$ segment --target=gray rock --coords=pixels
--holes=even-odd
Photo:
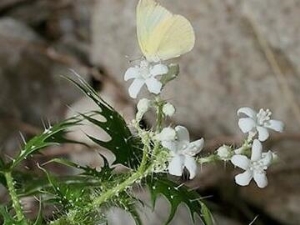
[[[1,32],[0,34],[1,39],[5,39],[5,40],[9,41],[11,38],[13,42],[15,38],[17,41],[22,42],[20,41],[27,42],[32,42],[41,41],[40,37],[33,31],[28,27],[26,26],[21,22],[9,17],[3,17],[5,18],[1,18],[0,25]]]
[[[62,118],[67,104],[71,103],[81,95],[79,91],[75,93],[76,88],[62,79],[60,75],[64,75],[70,74],[69,66],[80,73],[87,74],[80,66],[66,65],[56,61],[49,55],[49,49],[46,45],[44,40],[29,27],[23,23],[11,18],[1,18],[0,22],[0,106],[1,124],[0,139],[3,147],[5,139],[10,140],[9,135],[21,130],[20,123],[26,123],[38,127],[42,127],[42,121],[55,122]],[[18,145],[15,149],[19,149]]]
[[[2,16],[10,17],[23,22],[32,27],[37,31],[47,37],[47,39],[54,40],[58,40],[62,37],[72,35],[77,37],[82,41],[90,41],[90,20],[93,0],[87,0],[83,2],[82,0],[63,0],[53,1],[43,0],[35,1],[13,0],[8,10],[4,10]],[[1,2],[0,4],[0,13],[1,11]]]
[[[15,7],[13,7],[4,14],[5,15],[24,22],[25,23],[33,26],[38,25],[42,22],[44,22],[52,16],[54,16],[55,9],[60,5],[59,1],[53,2],[45,0],[40,0],[38,1],[24,1],[23,4],[17,4],[11,5]]]
[[[0,11],[9,9],[10,8],[18,4],[26,2],[28,0],[2,0],[0,3]]]

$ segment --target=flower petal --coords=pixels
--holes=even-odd
[[[134,79],[134,80],[130,86],[128,90],[129,92],[130,97],[132,98],[136,98],[141,89],[145,82],[143,79]]]
[[[177,146],[177,142],[175,141],[162,141],[161,143],[163,147],[164,147],[175,153],[177,153],[178,149]]]
[[[240,129],[241,129],[243,133],[246,133],[250,131],[255,127],[256,127],[256,122],[251,118],[240,118],[238,122],[238,125]]]
[[[278,132],[282,132],[284,127],[284,125],[282,121],[276,120],[270,120],[269,119],[268,124],[263,125],[267,128],[274,130]]]
[[[272,163],[273,159],[273,153],[270,151],[266,152],[268,153],[263,153],[261,161],[263,162],[263,165],[267,167]]]
[[[242,186],[244,186],[248,185],[253,177],[252,172],[249,170],[247,170],[243,173],[239,174],[235,176],[235,179],[236,183]]]
[[[125,82],[126,81],[130,79],[137,78],[139,75],[139,71],[138,67],[130,67],[130,69],[129,67],[125,73],[124,78]]]
[[[254,110],[248,107],[244,107],[240,108],[237,112],[238,115],[243,114],[244,114],[253,119],[256,119],[257,116],[257,112]]]
[[[268,139],[269,135],[269,130],[268,132],[267,128],[260,126],[255,127],[257,128],[258,134],[258,138],[260,141],[264,141]]]
[[[151,77],[147,79],[146,78],[145,82],[149,91],[150,92],[155,94],[159,94],[161,90],[162,86],[162,83],[154,78],[155,77]]]
[[[250,161],[246,156],[242,155],[235,155],[231,158],[231,162],[236,166],[240,168],[245,170],[249,169],[250,165]]]
[[[158,64],[154,66],[150,71],[151,75],[154,77],[158,75],[160,75],[168,73],[168,67],[166,65],[160,64]]]
[[[187,149],[182,152],[185,154],[186,154],[190,156],[194,156],[200,152],[203,148],[204,144],[204,139],[202,138],[198,140],[190,143],[189,144]]]
[[[265,173],[260,173],[262,172],[258,173],[254,172],[254,179],[259,188],[263,188],[267,186],[268,185],[268,181],[267,177]]]
[[[176,137],[176,132],[173,128],[169,127],[164,127],[166,128],[163,128],[161,132],[158,134],[157,135],[158,140],[163,141],[175,141]]]
[[[185,156],[184,162],[184,166],[186,167],[189,172],[190,175],[189,178],[192,179],[196,176],[197,170],[197,164],[194,158],[194,157],[189,156]]]
[[[189,143],[190,139],[189,137],[189,133],[187,129],[185,127],[181,126],[176,126],[175,128],[177,135],[178,141],[180,142],[184,141]]]
[[[253,141],[252,148],[251,161],[257,161],[261,159],[262,157],[262,146],[261,142],[256,139]]]
[[[168,170],[170,174],[177,176],[181,176],[183,172],[184,164],[184,157],[180,155],[177,155],[173,157],[168,166]]]

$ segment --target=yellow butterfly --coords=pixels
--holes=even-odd
[[[195,41],[195,36],[193,28],[188,20],[184,17],[180,15],[175,15],[160,5],[154,0],[139,0],[137,7],[137,35],[139,44],[142,52],[148,61],[153,62],[157,62],[177,57],[188,52],[193,48]]]

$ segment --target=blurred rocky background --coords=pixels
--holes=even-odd
[[[196,45],[193,51],[176,60],[180,65],[180,76],[164,90],[164,96],[176,106],[177,112],[172,123],[186,125],[194,138],[204,137],[206,141],[206,152],[213,151],[223,143],[235,145],[241,142],[242,137],[237,125],[236,111],[239,107],[268,108],[272,110],[274,117],[285,122],[287,131],[281,135],[273,135],[266,147],[276,151],[282,161],[276,165],[272,166],[269,172],[269,186],[262,190],[253,185],[246,187],[238,187],[233,183],[235,174],[230,165],[213,165],[200,167],[201,172],[195,180],[188,183],[192,188],[197,188],[207,201],[219,224],[251,224],[294,225],[300,224],[300,96],[300,0],[201,0],[187,0],[183,1],[165,0],[160,2],[174,12],[182,14],[190,20],[196,31]],[[133,117],[136,103],[128,97],[127,88],[129,83],[123,83],[123,74],[130,65],[130,61],[141,57],[136,37],[135,26],[135,7],[138,0],[0,0],[0,140],[1,154],[14,155],[21,143],[20,131],[26,139],[42,131],[43,127],[60,120],[78,110],[85,111],[94,107],[84,99],[83,95],[65,80],[61,76],[72,76],[70,69],[74,70],[90,82],[97,91],[123,114],[129,122]],[[81,162],[95,167],[98,163],[88,150],[66,148],[50,151],[44,157],[67,155]],[[168,205],[162,203],[154,214],[147,213],[148,224],[160,224]],[[188,224],[188,214],[181,208],[172,224]],[[115,224],[125,224],[121,212],[112,216]],[[151,114],[144,122],[151,126]],[[2,192],[0,199],[7,199],[6,193]]]

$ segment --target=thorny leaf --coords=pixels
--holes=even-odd
[[[122,116],[100,97],[92,88],[92,87],[78,75],[78,81],[69,78],[65,78],[72,82],[92,100],[99,107],[99,111],[95,111],[90,115],[86,115],[82,114],[80,115],[93,124],[99,127],[99,129],[103,130],[112,138],[108,141],[104,141],[97,138],[91,136],[87,134],[89,138],[97,144],[109,150],[114,153],[116,157],[115,164],[122,164],[130,168],[137,168],[140,162],[142,154],[142,151],[140,147],[140,140],[134,137],[127,126],[125,121]],[[105,117],[105,121],[102,121],[95,119],[94,115],[100,115]]]
[[[171,207],[171,211],[168,219],[166,224],[169,224],[173,218],[178,207],[183,202],[188,208],[190,212],[193,222],[195,222],[195,214],[199,216],[202,221],[205,225],[213,225],[214,223],[213,219],[208,209],[200,199],[201,197],[197,192],[193,190],[189,190],[186,186],[177,184],[169,180],[165,175],[159,174],[154,177],[147,177],[145,180],[147,186],[148,186],[151,196],[152,205],[154,208],[157,198],[162,194],[169,202]]]

